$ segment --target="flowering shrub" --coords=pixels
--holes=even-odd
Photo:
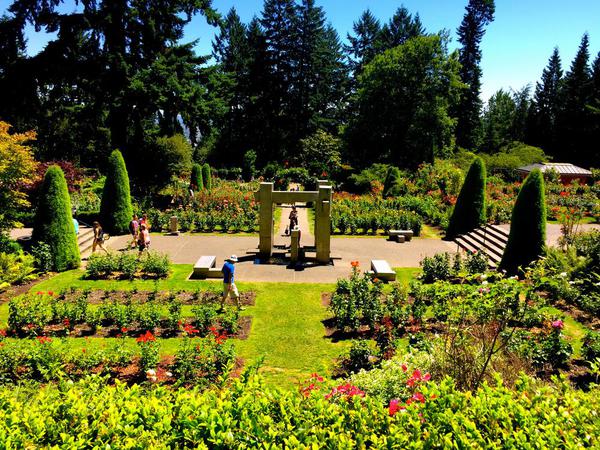
[[[150,331],[148,331],[136,339],[136,341],[140,349],[140,362],[139,367],[141,372],[146,373],[148,370],[155,369],[159,361],[159,345],[154,336]]]
[[[312,448],[361,448],[369,446],[391,448],[428,448],[445,447],[486,448],[495,442],[507,448],[594,448],[599,446],[600,426],[593,412],[600,410],[600,398],[597,387],[588,392],[572,389],[565,381],[555,385],[540,385],[527,378],[521,379],[517,390],[485,386],[478,391],[464,393],[456,390],[449,380],[438,383],[426,383],[421,392],[426,401],[419,407],[407,407],[405,413],[390,416],[389,405],[367,395],[358,401],[333,402],[315,394],[308,397],[267,387],[257,379],[234,382],[231,387],[220,390],[178,389],[172,390],[161,386],[145,389],[139,386],[128,387],[120,383],[110,386],[98,378],[88,378],[72,385],[64,383],[32,388],[23,387],[0,390],[0,433],[7,442],[40,448],[65,446],[64,442],[93,442],[98,446],[121,446],[127,441],[141,447],[194,448],[216,447],[221,448],[267,447]],[[111,405],[107,408],[90,408],[89,405]]]
[[[171,263],[168,255],[152,251],[149,251],[139,259],[136,254],[124,252],[118,254],[109,252],[108,254],[95,253],[90,256],[86,267],[85,278],[90,279],[106,279],[115,276],[119,278],[132,279],[138,277],[142,277],[165,278],[169,276]]]

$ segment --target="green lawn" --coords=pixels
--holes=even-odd
[[[249,339],[244,341],[235,341],[237,353],[248,364],[264,354],[265,358],[262,370],[269,384],[289,387],[298,381],[302,381],[313,372],[325,373],[331,366],[334,359],[347,348],[348,343],[334,343],[324,337],[325,329],[321,321],[329,315],[321,303],[321,293],[333,290],[334,286],[329,284],[260,283],[238,282],[239,291],[253,291],[257,294],[255,306],[246,308],[242,313],[253,317],[251,333]],[[151,290],[155,288],[162,290],[220,290],[221,284],[220,280],[202,281],[189,281],[185,278],[192,272],[192,265],[174,265],[172,275],[166,280],[155,281],[147,280],[125,281],[90,281],[81,279],[82,271],[71,271],[60,274],[35,286],[34,291],[57,291],[70,287],[100,289],[130,289]],[[161,339],[161,354],[173,354],[177,347],[179,339]],[[71,339],[76,346],[86,346],[105,345],[106,339],[82,339]],[[3,303],[0,307],[0,320],[5,326],[8,312],[8,305]],[[133,338],[127,338],[127,345],[135,345]]]

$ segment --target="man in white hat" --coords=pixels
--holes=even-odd
[[[238,260],[237,255],[233,255],[227,258],[222,268],[223,276],[223,294],[221,302],[221,310],[223,309],[226,301],[227,297],[232,296],[236,301],[238,308],[239,306],[239,293],[234,281],[235,264]]]

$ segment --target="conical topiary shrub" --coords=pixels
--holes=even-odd
[[[535,169],[528,175],[521,188],[512,212],[511,225],[508,242],[498,269],[504,270],[511,275],[515,275],[521,270],[526,268],[529,264],[545,254],[546,244],[546,210],[543,175],[539,169]]]
[[[131,202],[129,178],[124,160],[120,151],[116,150],[109,157],[107,174],[101,202],[100,215],[101,224],[104,230],[114,234],[124,234],[128,232],[129,226],[133,212]]]
[[[397,167],[391,166],[389,168],[384,182],[383,195],[384,198],[396,195],[397,185],[401,177],[400,171]]]
[[[204,187],[208,190],[212,189],[211,169],[208,163],[205,163],[202,167],[202,175]]]
[[[80,254],[72,216],[71,203],[64,174],[60,167],[53,165],[47,169],[40,192],[32,236],[33,242],[45,242],[50,248],[52,259],[52,269],[58,272],[78,268],[80,264]]]
[[[200,191],[204,189],[202,174],[202,168],[199,164],[195,164],[192,166],[191,177],[191,183],[196,191]]]
[[[473,162],[468,172],[460,192],[449,223],[446,234],[446,239],[452,239],[461,234],[467,233],[486,223],[486,202],[485,198],[486,184],[486,171],[484,163],[480,158],[476,158]]]

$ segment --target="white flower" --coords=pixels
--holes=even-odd
[[[488,281],[484,281],[483,280],[482,285],[487,285],[488,283]]]
[[[509,278],[511,279],[518,280],[518,276],[516,275],[511,277]]]
[[[574,283],[576,282],[572,281],[567,282],[571,285],[576,284]]]
[[[167,372],[164,374],[168,377],[172,377],[174,375],[170,372]]]
[[[156,375],[156,371],[153,369],[149,369],[146,373],[147,377],[155,377]]]
[[[563,272],[559,274],[559,276],[564,277],[568,276],[567,275],[567,273],[565,272]]]
[[[484,280],[488,279],[487,278],[487,276],[488,275],[485,274],[481,275],[481,279]]]
[[[67,382],[67,384],[72,385],[74,384],[73,380],[70,380],[70,378]]]

